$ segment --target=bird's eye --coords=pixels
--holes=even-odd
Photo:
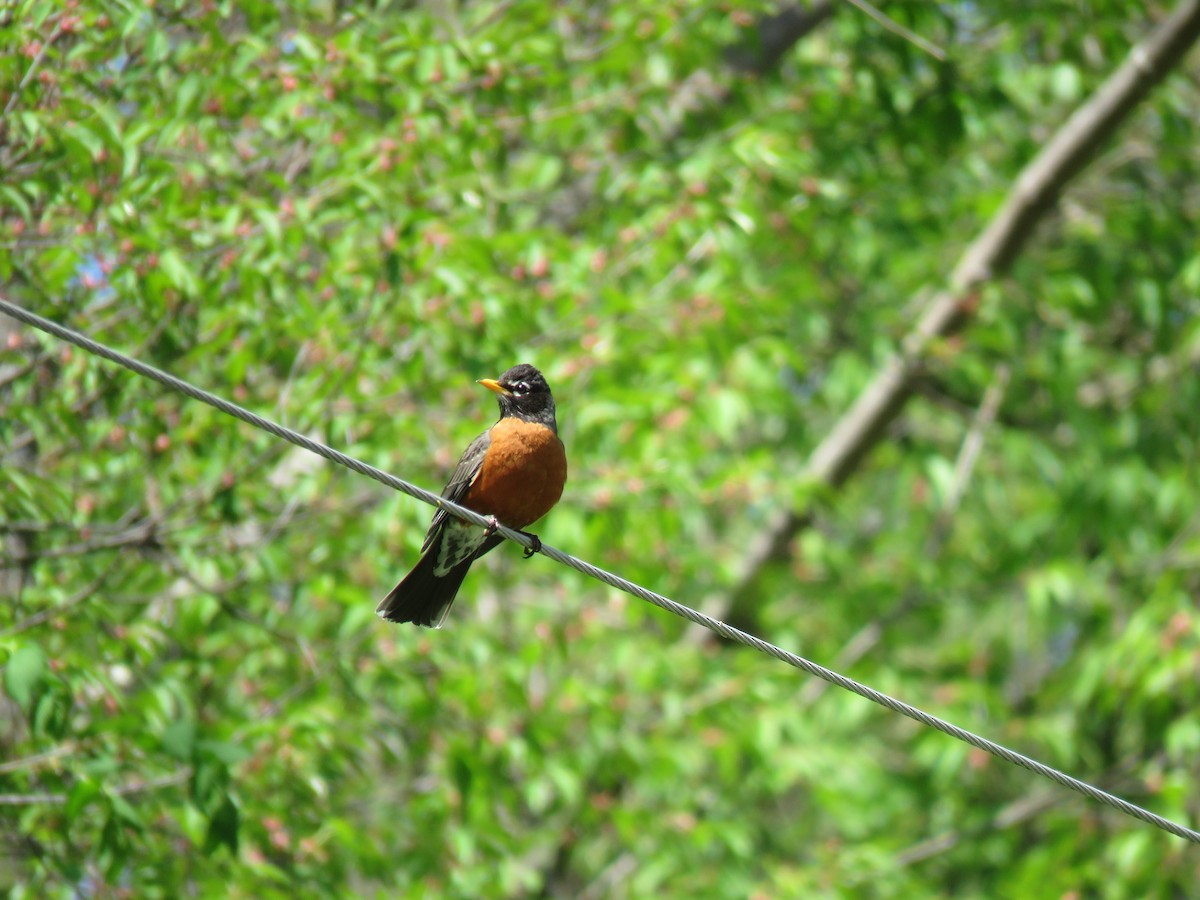
[[[514,387],[514,392],[518,394],[526,394],[530,393],[530,385],[526,382],[522,381],[517,383]]]

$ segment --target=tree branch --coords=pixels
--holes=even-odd
[[[887,30],[899,36],[940,61],[945,60],[945,53],[942,49],[901,25],[864,0],[846,0],[881,25]]]
[[[785,54],[801,39],[833,15],[834,11],[833,0],[817,0],[806,7],[798,4],[786,7],[777,13],[762,16],[755,25],[753,38],[728,49],[725,55],[726,62],[733,69],[752,74],[763,74],[772,71]]]
[[[55,24],[50,34],[38,49],[32,61],[18,84],[9,97],[0,118],[7,118],[14,110],[22,93],[32,80],[37,70],[45,59],[47,52],[64,32],[61,18]]]
[[[897,855],[894,861],[901,866],[909,866],[950,850],[965,838],[978,838],[987,833],[1012,827],[1033,818],[1063,802],[1063,795],[1058,792],[1043,792],[1029,795],[1007,805],[983,828],[954,830],[915,843]]]
[[[1065,188],[1144,97],[1179,61],[1200,36],[1200,0],[1184,0],[1147,40],[1134,47],[1121,67],[1074,113],[1018,177],[1003,206],[962,255],[945,288],[931,298],[913,329],[902,342],[900,351],[887,362],[811,456],[805,469],[809,479],[837,488],[850,477],[912,395],[914,378],[930,345],[960,329],[975,312],[979,288],[1007,271],[1033,232]],[[782,510],[748,551],[742,572],[726,601],[726,620],[739,628],[755,630],[756,580],[766,565],[787,558],[790,542],[809,523],[808,511]]]
[[[956,513],[960,505],[983,445],[985,433],[995,420],[1010,377],[1008,366],[1001,366],[985,394],[962,444],[954,469],[954,476],[948,493],[934,523],[926,545],[926,552],[931,560],[936,560],[940,555],[950,535]],[[906,591],[903,600],[886,613],[863,626],[845,645],[836,658],[835,665],[839,671],[846,671],[872,650],[882,638],[887,627],[902,619],[922,602],[922,596],[911,584]],[[823,695],[828,683],[815,679],[807,684],[801,693],[801,701],[804,706],[810,705]]]

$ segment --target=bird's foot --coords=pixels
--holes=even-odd
[[[524,558],[529,559],[535,554],[541,552],[542,548],[542,543],[537,535],[526,532],[519,532],[532,542],[530,546],[524,548]]]
[[[527,532],[519,531],[517,532],[531,541],[531,545],[524,548],[524,558],[528,559],[542,550],[542,543],[537,535]],[[492,537],[497,531],[500,524],[495,516],[489,516],[488,523],[484,535],[485,539]]]

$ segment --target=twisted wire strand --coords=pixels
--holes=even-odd
[[[539,552],[553,560],[705,628],[729,640],[739,643],[963,742],[1011,764],[1016,765],[1157,828],[1200,845],[1200,833],[1154,813],[1099,788],[910,705],[709,616],[541,542]],[[480,527],[495,526],[496,533],[527,548],[538,546],[534,539],[457,504],[269,420],[153,366],[134,359],[74,331],[0,298],[0,312],[201,402],[264,431]]]

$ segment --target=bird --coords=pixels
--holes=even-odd
[[[471,564],[504,540],[493,532],[496,521],[518,531],[538,521],[560,500],[567,478],[567,461],[564,446],[558,435],[555,402],[544,376],[532,365],[523,363],[506,370],[498,379],[481,379],[477,382],[497,395],[501,417],[493,426],[474,439],[463,453],[440,496],[491,518],[493,525],[487,529],[462,521],[441,508],[435,513],[424,540],[419,562],[379,604],[375,612],[386,621],[440,629]],[[540,546],[540,541],[532,534],[535,544],[524,553],[528,559]]]

